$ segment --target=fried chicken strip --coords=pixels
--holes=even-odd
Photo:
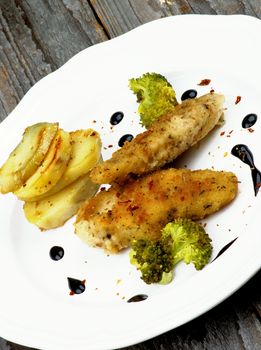
[[[101,192],[86,203],[78,213],[75,225],[75,233],[91,246],[101,247],[107,251],[115,253],[128,246],[132,239],[160,239],[161,230],[167,223],[177,218],[189,218],[195,220],[201,219],[215,212],[233,200],[237,193],[237,177],[231,172],[204,170],[193,171],[182,169],[160,170],[129,183],[122,187],[117,186]]]
[[[95,166],[91,172],[91,178],[93,182],[101,184],[104,183],[123,183],[133,174],[140,175],[159,168],[178,157],[182,153],[206,136],[214,127],[223,115],[223,108],[224,96],[217,94],[207,94],[197,99],[187,100],[176,106],[172,113],[163,116],[156,120],[148,130],[138,135],[130,142],[126,142],[122,148],[114,152],[111,159]]]

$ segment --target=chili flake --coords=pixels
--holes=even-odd
[[[196,84],[200,86],[205,86],[210,84],[211,80],[209,79],[204,79],[202,80],[201,81],[199,84]]]
[[[235,104],[238,104],[241,100],[241,96],[237,96],[236,99]]]

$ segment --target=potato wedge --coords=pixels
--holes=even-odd
[[[93,167],[101,158],[101,142],[100,137],[98,133],[92,129],[85,130],[78,130],[70,133],[70,137],[72,148],[71,157],[67,167],[65,171],[60,179],[54,187],[53,187],[47,192],[40,196],[27,199],[26,201],[37,201],[45,198],[59,191],[74,181],[78,178],[84,175],[90,171]]]
[[[45,230],[55,228],[61,226],[78,211],[79,207],[88,199],[93,196],[97,192],[99,185],[94,184],[90,179],[88,173],[66,187],[62,190],[55,194],[40,201],[32,202],[25,202],[24,207],[24,212],[27,219],[30,223],[37,225],[40,229]]]
[[[25,129],[22,140],[12,152],[9,157],[0,170],[0,189],[1,193],[7,193],[17,189],[34,173],[41,163],[47,152],[58,130],[58,123],[37,123]]]
[[[19,189],[14,192],[19,199],[26,200],[33,197],[41,195],[51,189],[59,180],[62,176],[66,168],[70,158],[71,154],[71,150],[70,137],[69,133],[59,129],[56,136],[51,145],[47,154],[42,163],[35,172]]]

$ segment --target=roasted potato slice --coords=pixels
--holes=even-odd
[[[9,157],[0,170],[0,189],[1,193],[7,193],[18,189],[37,169],[43,160],[58,130],[58,123],[37,123],[25,129],[22,140],[12,152]]]
[[[19,189],[14,192],[16,196],[20,199],[24,200],[41,195],[49,190],[56,185],[62,176],[66,168],[70,158],[71,154],[71,150],[70,137],[69,133],[59,129],[56,136],[51,145],[47,154],[42,163],[35,172]]]
[[[24,212],[27,219],[30,223],[37,225],[40,229],[45,230],[55,228],[61,226],[76,213],[85,200],[95,195],[99,187],[91,181],[88,173],[66,187],[62,190],[55,194],[42,200],[34,202],[25,202],[24,207]]]
[[[66,169],[62,176],[55,186],[53,187],[47,192],[40,196],[26,199],[26,201],[37,201],[45,198],[56,193],[83,175],[89,172],[96,163],[100,160],[101,156],[101,141],[98,133],[92,129],[88,129],[86,130],[78,130],[70,133],[70,137],[72,149],[70,160]]]
[[[72,154],[71,159],[65,172],[61,180],[58,185],[63,187],[74,181],[74,180],[83,175],[88,173],[95,164],[99,161],[101,154],[101,141],[98,133],[90,128],[86,130],[78,130],[70,133],[71,140],[72,146]]]

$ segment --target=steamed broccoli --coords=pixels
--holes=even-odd
[[[186,264],[193,263],[196,269],[200,270],[208,263],[211,256],[212,250],[211,240],[203,227],[199,224],[188,219],[178,219],[171,223],[167,224],[163,230],[162,233],[163,240],[166,237],[171,236],[174,242],[173,249],[174,265],[176,265],[179,261],[183,260]]]
[[[161,239],[156,241],[146,240],[133,240],[131,243],[130,262],[134,265],[141,271],[142,275],[142,279],[148,284],[154,283],[158,283],[162,280],[163,274],[171,274],[169,283],[172,279],[172,270],[174,266],[173,256],[172,252],[173,244],[171,237],[167,240]]]
[[[142,125],[147,128],[159,117],[172,110],[177,103],[175,92],[170,84],[165,77],[159,74],[155,73],[147,73],[136,79],[129,79],[129,85],[130,89],[136,94],[137,98],[137,102],[140,103],[138,110],[140,117]]]
[[[173,268],[179,261],[183,260],[186,264],[193,263],[197,270],[201,270],[209,261],[211,256],[212,250],[211,240],[202,226],[188,219],[178,219],[166,225],[162,231],[162,235],[160,239],[155,241],[149,240],[133,240],[131,243],[130,260],[132,264],[134,264],[141,273],[141,277],[146,284],[157,283],[166,284],[172,281],[173,275]]]

